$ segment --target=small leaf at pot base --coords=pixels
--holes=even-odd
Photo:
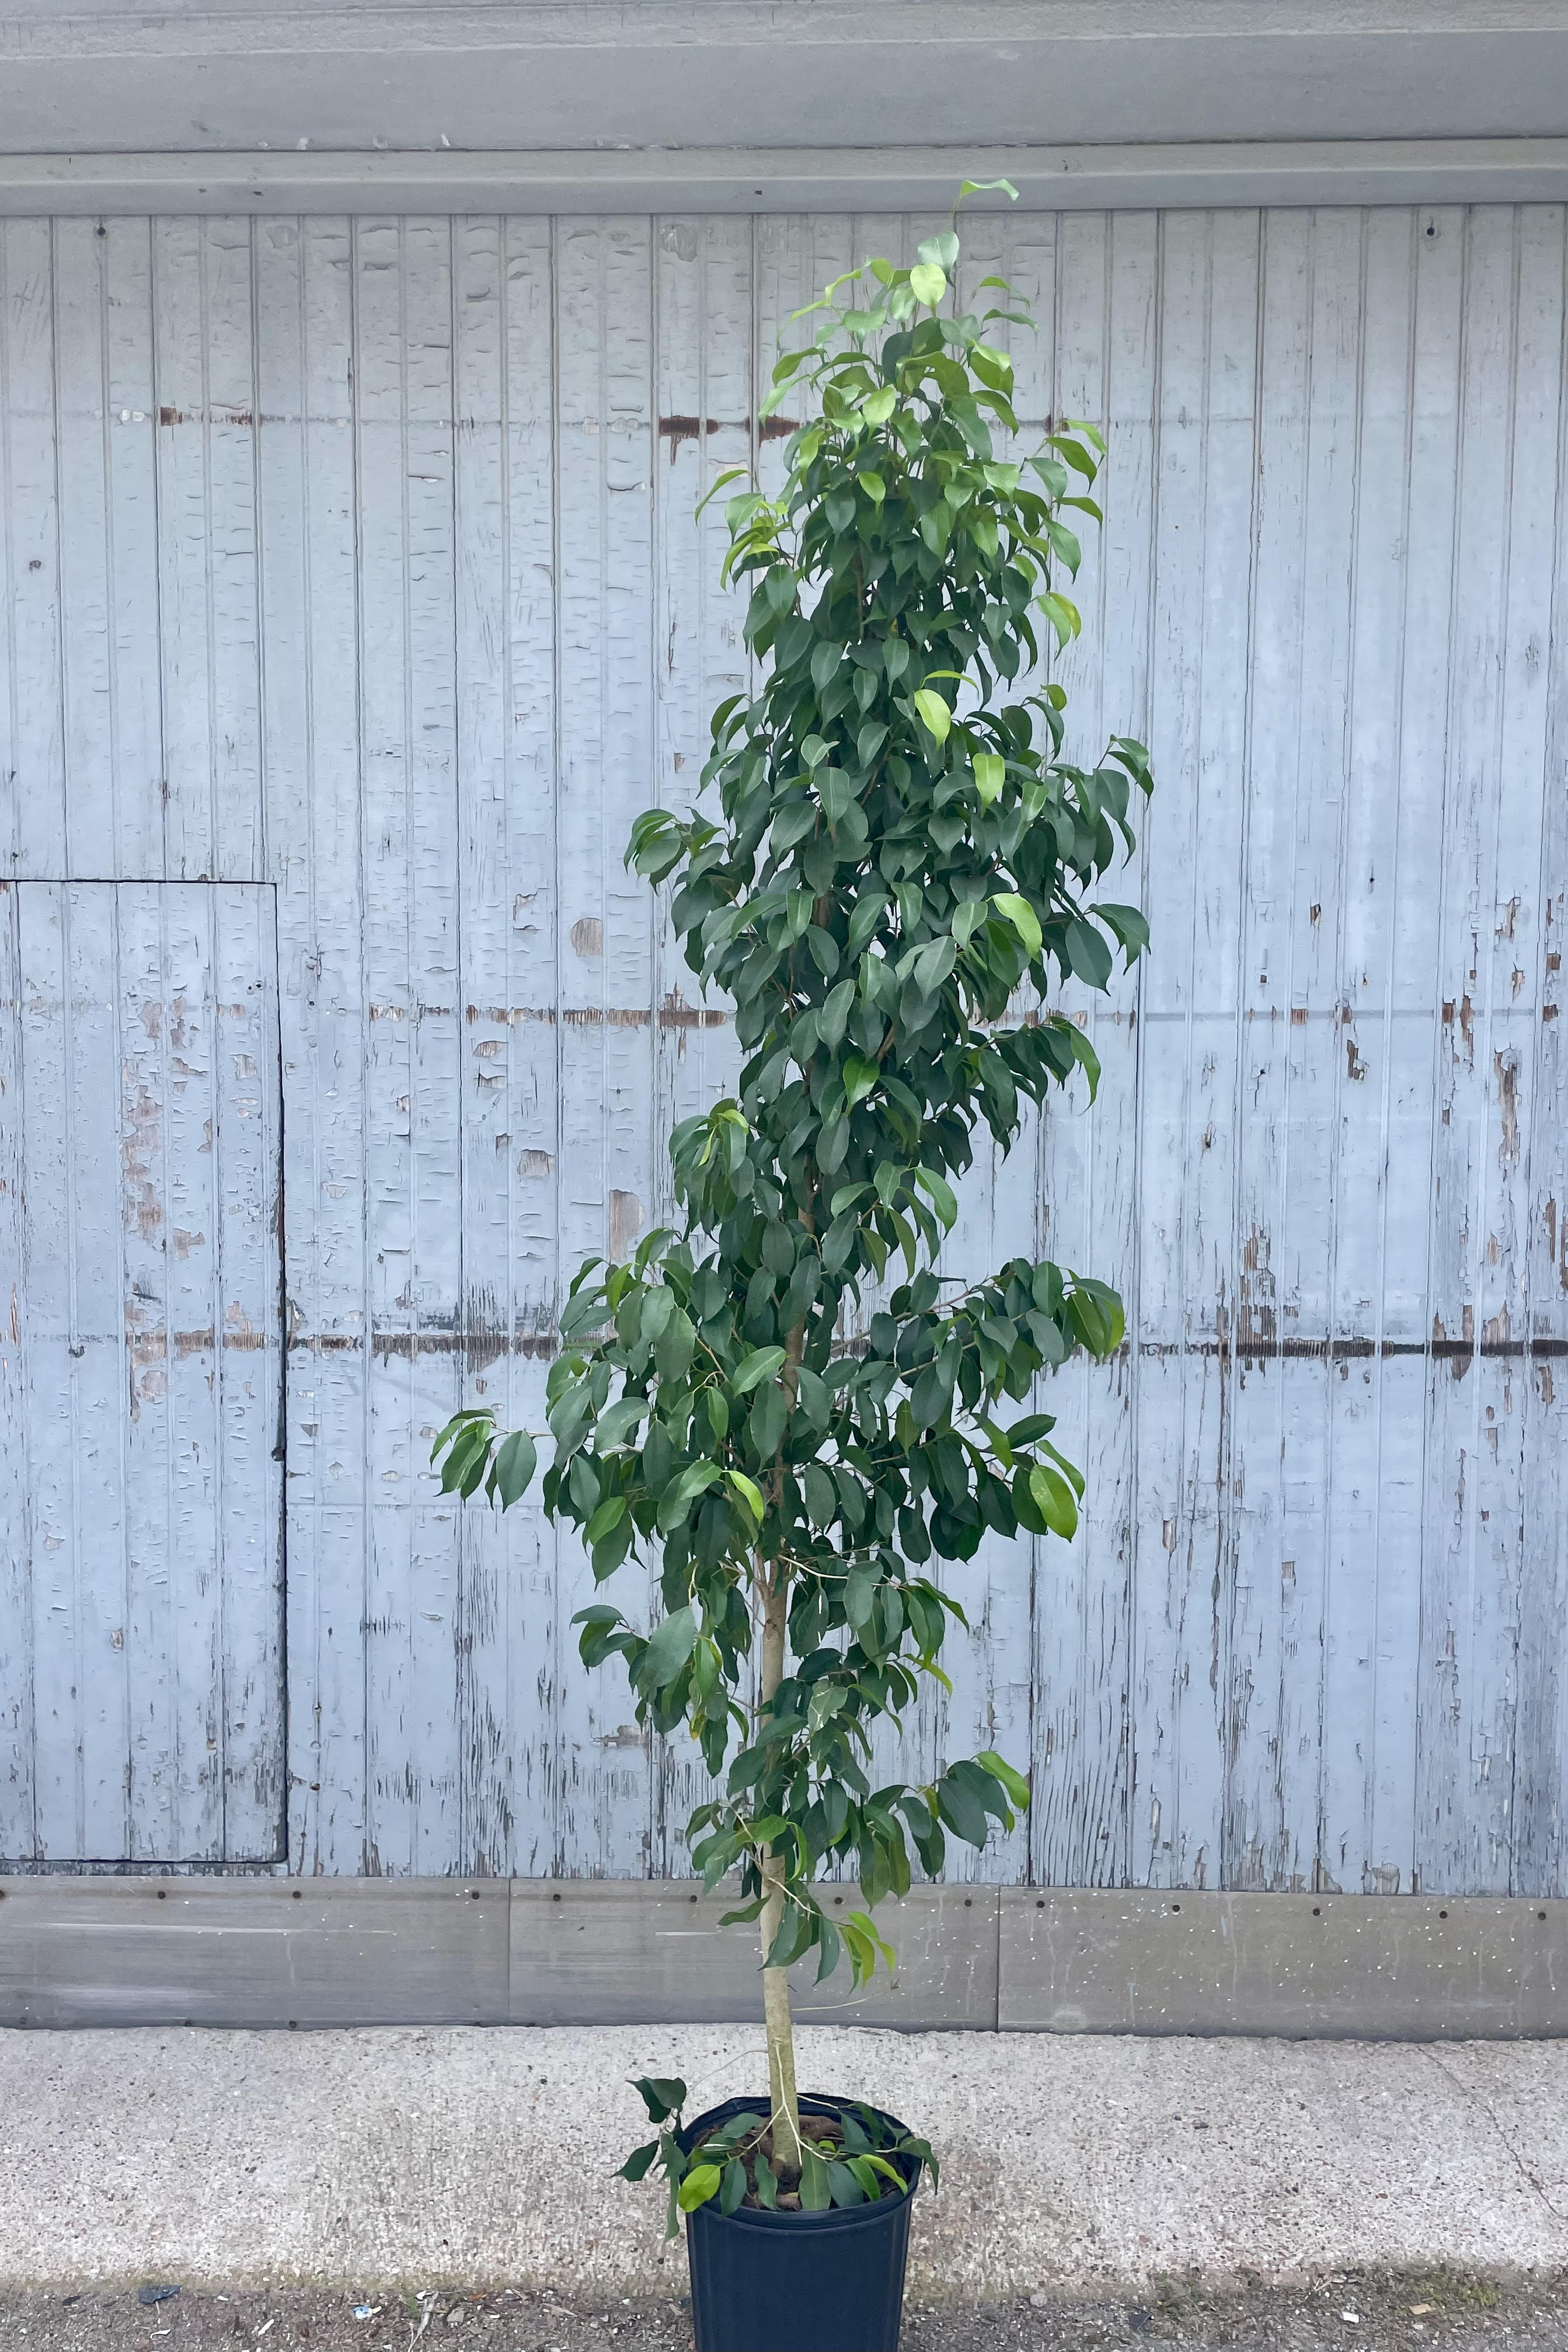
[[[642,2097],[651,2120],[657,2123],[662,2123],[683,2107],[688,2094],[685,2083],[678,2078],[636,2078],[633,2085]]]
[[[721,2172],[719,2166],[710,2163],[695,2166],[681,2180],[678,2193],[678,2200],[681,2211],[689,2213],[713,2197],[721,2187]]]

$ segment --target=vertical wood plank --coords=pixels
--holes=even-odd
[[[1461,274],[1457,361],[1457,478],[1437,971],[1444,1015],[1438,1055],[1430,1205],[1433,1334],[1462,1342],[1464,1352],[1432,1365],[1426,1490],[1417,1860],[1423,1884],[1484,1893],[1507,1885],[1513,1742],[1513,1661],[1518,1639],[1519,1498],[1513,1444],[1502,1460],[1500,1419],[1512,1423],[1510,1367],[1477,1352],[1496,1288],[1489,1268],[1500,1176],[1511,1179],[1512,1138],[1501,1135],[1498,1055],[1504,1009],[1494,1002],[1492,946],[1505,792],[1501,770],[1502,684],[1507,656],[1516,312],[1517,221],[1510,210],[1474,211],[1454,226]]]
[[[127,1381],[121,1445],[124,1488],[125,1664],[130,1717],[129,1851],[140,1859],[156,1856],[167,1820],[178,1851],[188,1839],[197,1858],[213,1858],[222,1811],[213,1765],[217,1741],[208,1716],[220,1685],[211,1267],[217,1240],[208,1170],[195,1155],[191,1129],[216,1133],[211,1101],[213,1013],[208,912],[201,895],[128,883],[114,892],[114,962],[100,980],[113,1006],[121,1090],[120,1211]]]
[[[1415,215],[1391,209],[1363,217],[1355,509],[1348,541],[1352,572],[1342,868],[1334,889],[1342,971],[1327,1042],[1341,1101],[1334,1148],[1334,1254],[1327,1329],[1372,1351],[1341,1355],[1329,1372],[1334,1475],[1324,1633],[1319,1882],[1328,1890],[1408,1892],[1413,1864],[1423,1368],[1417,1357],[1384,1355],[1385,1341],[1420,1349],[1421,1307],[1388,1298],[1387,1246],[1391,1225],[1414,1222],[1407,1187],[1424,1190],[1428,1139],[1405,1095],[1419,1054],[1429,1066],[1434,1006],[1405,1018],[1395,1002],[1401,921],[1402,692],[1405,659]]]
[[[1122,1290],[1131,1344],[1112,1367],[1077,1364],[1043,1387],[1042,1402],[1061,1416],[1060,1443],[1084,1466],[1088,1485],[1079,1536],[1068,1549],[1047,1538],[1037,1545],[1037,1682],[1035,1872],[1041,1883],[1123,1884],[1129,1866],[1131,1786],[1133,1396],[1141,1325],[1134,1213],[1137,1142],[1138,982],[1119,974],[1108,996],[1069,988],[1063,1001],[1088,1029],[1102,1066],[1095,1104],[1080,1081],[1050,1103],[1041,1126],[1042,1244],[1047,1253]],[[1085,562],[1075,597],[1085,614],[1085,635],[1061,667],[1076,757],[1093,761],[1111,731],[1146,739],[1153,511],[1152,433],[1157,231],[1151,215],[1060,222],[1055,383],[1040,408],[1097,421],[1109,444],[1102,483],[1106,526],[1084,532]],[[1139,862],[1108,887],[1108,894],[1146,902],[1141,847]],[[1132,823],[1142,837],[1146,812],[1137,809]]]
[[[555,245],[558,488],[558,791],[560,1171],[558,1297],[583,1255],[624,1258],[650,1219],[654,1182],[654,1122],[649,1020],[653,1001],[653,911],[645,886],[620,863],[632,820],[647,804],[652,735],[652,224],[647,218],[561,221]],[[608,1666],[585,1678],[562,1634],[557,1853],[584,1875],[644,1875],[650,1864],[652,1825],[649,1759],[619,1676]],[[558,1534],[557,1618],[562,1626],[592,1597],[592,1576],[579,1541]],[[626,1578],[627,1613],[635,1618],[648,1608]]]
[[[0,853],[6,873],[38,876],[66,873],[66,814],[60,663],[60,551],[56,485],[55,315],[51,224],[40,219],[0,225],[0,539],[5,611],[0,637],[5,673],[0,681],[0,777],[7,785],[0,815]]]
[[[1527,1384],[1519,1691],[1514,1781],[1512,1893],[1539,1896],[1561,1895],[1568,1887],[1568,1681],[1561,1633],[1568,1606],[1568,1054],[1563,1043],[1563,952],[1568,917],[1568,793],[1560,787],[1568,757],[1568,657],[1562,635],[1568,610],[1568,411],[1562,344],[1554,356],[1543,329],[1563,309],[1568,215],[1556,207],[1528,216],[1542,246],[1532,278],[1538,313],[1524,330],[1520,373],[1521,416],[1537,383],[1557,393],[1537,404],[1538,428],[1555,424],[1555,477],[1550,488],[1519,485],[1516,461],[1516,503],[1533,493],[1541,523],[1550,512],[1552,536],[1541,605],[1524,616],[1522,656],[1527,671],[1541,667],[1544,696],[1537,919],[1525,968],[1537,1014],[1531,1053],[1533,1112],[1528,1161],[1528,1224],[1522,1242],[1530,1343],[1538,1351],[1519,1368]]]
[[[262,755],[269,862],[277,887],[285,1120],[286,1286],[293,1340],[287,1386],[290,1859],[296,1870],[355,1874],[366,1868],[366,1392],[370,1339],[364,1204],[364,1030],[356,468],[353,413],[353,254],[349,223],[325,218],[258,222],[253,250],[258,396],[268,423],[259,444],[258,498],[264,693]]]
[[[200,894],[210,914],[213,986],[211,1129],[188,1137],[196,1161],[206,1160],[213,1222],[209,1301],[214,1329],[216,1571],[219,1584],[216,1673],[205,1702],[217,1756],[218,1849],[224,1854],[285,1859],[283,1412],[283,1307],[280,1252],[282,1138],[276,919],[272,890],[222,885]]]
[[[257,527],[256,522],[257,394],[252,340],[251,225],[244,219],[191,217],[154,224],[153,272],[162,681],[164,740],[164,824],[168,872],[189,878],[258,879],[262,872]]]
[[[25,1349],[28,1331],[23,1186],[26,1099],[23,1087],[21,950],[16,884],[0,880],[0,1859],[33,1859],[38,1851],[35,1778],[35,1609],[32,1466]]]
[[[1220,1884],[1229,1630],[1234,1575],[1230,1514],[1232,1374],[1220,1345],[1233,1327],[1232,1255],[1242,811],[1239,785],[1247,718],[1247,605],[1235,583],[1249,578],[1258,220],[1240,215],[1167,216],[1163,257],[1156,610],[1163,625],[1152,656],[1155,765],[1167,788],[1149,819],[1152,920],[1171,947],[1145,978],[1140,1294],[1149,1348],[1139,1386],[1139,1549],[1159,1545],[1169,1558],[1163,1604],[1144,1603],[1137,1739],[1149,1768],[1135,1832],[1133,1876],[1152,1883]],[[1194,661],[1186,629],[1201,615],[1200,656]]]
[[[456,1402],[460,1283],[458,1186],[461,1022],[458,998],[456,796],[454,784],[451,307],[449,223],[361,220],[354,225],[365,903],[367,1255],[370,1271],[368,1844],[378,1870],[421,1874],[454,1867],[458,1850],[457,1665],[458,1552],[455,1506],[429,1496],[419,1455]]]
[[[121,1186],[125,1120],[116,1022],[117,929],[113,890],[57,884],[26,890],[22,899],[25,1089],[36,1109],[25,1134],[24,1188],[29,1213],[29,1422],[37,1433],[34,1481],[38,1761],[39,1844],[44,1858],[117,1857],[132,1850],[130,1794],[132,1628],[123,1426],[130,1371],[125,1322]],[[98,1152],[107,1106],[111,1121],[112,1160]]]
[[[462,1307],[468,1392],[495,1405],[505,1424],[543,1429],[544,1342],[555,1315],[551,1181],[555,1171],[553,633],[552,453],[550,232],[546,223],[480,220],[457,224],[454,268],[458,584],[458,797],[460,858],[460,990],[464,1024]],[[501,1874],[547,1871],[553,1856],[553,1538],[534,1502],[506,1515],[470,1511],[462,1523],[462,1866]]]
[[[686,811],[695,803],[714,707],[747,685],[741,596],[720,589],[719,577],[726,539],[721,496],[698,519],[694,510],[720,472],[750,464],[752,443],[752,222],[662,217],[654,223],[655,436],[652,444],[654,740],[648,799],[663,807]],[[654,1085],[654,1151],[650,1223],[679,1224],[668,1154],[673,1127],[738,1087],[739,1056],[724,1006],[702,998],[668,922],[668,891],[658,893],[650,1004]],[[682,1832],[692,1809],[713,1792],[699,1752],[688,1737],[680,1735],[654,1744],[649,1868],[656,1874],[687,1874],[690,1866]]]
[[[55,226],[58,447],[69,871],[83,877],[153,877],[163,873],[163,774],[155,467],[153,451],[150,224],[143,219],[99,224],[73,220]]]

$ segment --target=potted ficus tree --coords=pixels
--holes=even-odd
[[[1009,359],[987,339],[998,320],[1032,324],[1009,286],[989,277],[962,308],[956,234],[928,240],[912,269],[875,259],[826,291],[815,340],[781,356],[762,413],[805,393],[816,413],[788,438],[778,496],[752,486],[731,497],[725,580],[750,583],[745,634],[759,682],[716,710],[703,785],[711,814],[642,815],[626,856],[653,885],[676,878],[669,916],[693,972],[729,997],[743,1056],[738,1096],[677,1127],[670,1148],[681,1228],[649,1233],[626,1265],[589,1260],[573,1280],[550,1380],[544,1510],[581,1528],[602,1585],[629,1563],[658,1569],[656,1623],[608,1599],[579,1613],[584,1664],[623,1659],[641,1723],[664,1735],[688,1725],[721,1793],[695,1810],[687,1834],[704,1881],[740,1880],[732,1921],[759,1922],[769,2086],[686,2124],[679,2082],[639,2084],[658,2133],[624,2168],[633,2180],[661,2165],[689,2229],[699,2352],[865,2352],[897,2343],[910,2192],[931,2152],[898,2120],[853,2101],[797,2096],[787,1969],[807,1954],[863,1981],[889,1953],[871,1913],[921,1869],[940,1874],[948,1834],[979,1845],[1029,1801],[1025,1777],[995,1751],[949,1762],[929,1785],[872,1785],[870,1727],[910,1705],[962,1609],[940,1565],[971,1559],[985,1533],[1072,1536],[1083,1482],[1031,1400],[1039,1375],[1080,1349],[1105,1358],[1122,1339],[1121,1302],[1100,1282],[1022,1256],[969,1285],[937,1271],[977,1127],[1007,1148],[1029,1101],[1097,1064],[1082,1031],[1043,1005],[1057,974],[1104,988],[1117,945],[1131,961],[1147,939],[1140,914],[1091,895],[1130,835],[1129,798],[1151,783],[1143,748],[1118,736],[1093,769],[1064,762],[1061,687],[1008,693],[1041,659],[1034,615],[1064,645],[1080,623],[1051,577],[1079,562],[1068,509],[1089,513],[1101,439],[1087,423],[1047,431],[1020,463]],[[513,1505],[535,1475],[535,1440],[468,1408],[437,1439],[443,1489]],[[816,1883],[848,1869],[867,1907],[827,1916]]]

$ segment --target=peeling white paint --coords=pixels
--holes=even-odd
[[[961,1580],[975,1628],[953,1694],[908,1731],[922,1774],[951,1744],[1033,1754],[1037,1802],[1028,1825],[975,1864],[1062,1883],[1564,1892],[1568,1084],[1560,1041],[1568,795],[1564,791],[1563,222],[1561,207],[1037,215],[972,224],[973,252],[1038,295],[1047,331],[1018,352],[1022,413],[1100,419],[1111,441],[1104,541],[1089,542],[1071,691],[1077,750],[1128,725],[1151,744],[1161,782],[1135,877],[1155,935],[1139,991],[1068,1001],[1105,1066],[1099,1106],[1073,1096],[1001,1166],[976,1171],[951,1255],[975,1271],[1017,1247],[1120,1279],[1134,1340],[1121,1363],[1053,1386],[1063,1437],[1090,1473],[1079,1542],[987,1549]],[[458,1518],[426,1466],[429,1434],[462,1392],[542,1425],[543,1386],[563,1280],[581,1255],[669,1217],[668,1129],[731,1082],[733,1042],[719,1009],[697,1004],[621,849],[633,815],[689,799],[714,702],[742,682],[732,610],[716,588],[722,521],[694,503],[721,467],[747,460],[756,370],[781,322],[867,250],[913,250],[901,219],[89,220],[0,225],[0,403],[5,406],[0,858],[10,875],[276,886],[289,1356],[289,1860],[340,1872],[655,1873],[680,1864],[674,1832],[700,1780],[691,1758],[623,1739],[615,1675],[584,1678],[568,1622],[592,1580],[535,1512]],[[268,1109],[256,1070],[173,1033],[208,1001],[185,973],[144,997],[134,1087],[127,1082],[123,1246],[190,1271],[232,1236],[146,1157],[185,1063],[181,1114],[222,1164]],[[61,1564],[69,1515],[3,1453],[6,1622],[60,1625],[65,1644],[99,1639]],[[137,1321],[106,1423],[146,1442],[221,1320],[209,1303],[144,1326],[193,1337],[147,1354]],[[0,1845],[27,1852],[34,1699],[13,1673],[0,1715]],[[26,1009],[0,1023],[0,1218],[14,1234],[32,1113],[17,1118],[15,1057]],[[22,1412],[26,1284],[0,1348],[0,1412]],[[239,1625],[212,1677],[266,1654]],[[215,1533],[173,1564],[208,1579]]]

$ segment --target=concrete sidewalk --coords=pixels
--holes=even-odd
[[[684,2288],[684,2250],[661,2244],[662,2195],[609,2177],[643,2129],[631,2074],[683,2074],[697,2106],[758,2084],[761,2036],[736,2029],[382,2029],[300,2034],[169,2030],[0,2034],[0,2285],[174,2277],[189,2286],[279,2281],[353,2284],[447,2281],[635,2294]],[[1205,2281],[1441,2266],[1545,2274],[1568,2269],[1568,2043],[1384,2044],[878,2032],[821,2028],[801,2033],[802,2083],[872,2096],[931,2137],[946,2168],[940,2198],[921,2192],[913,2237],[910,2291],[973,2301],[1045,2290],[1103,2290],[1184,2273]]]

